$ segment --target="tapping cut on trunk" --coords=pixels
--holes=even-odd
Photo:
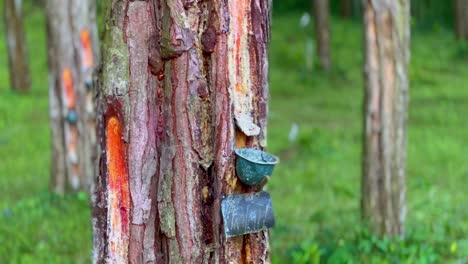
[[[68,130],[66,134],[67,136],[67,140],[68,156],[68,160],[74,165],[78,163],[77,150],[76,152],[77,147],[77,143],[78,133],[77,129],[75,125],[69,125]]]
[[[80,38],[82,54],[82,65],[85,70],[91,69],[93,66],[93,52],[91,39],[89,31],[87,29],[83,29],[80,34]]]
[[[82,78],[84,82],[86,89],[84,107],[85,110],[84,119],[87,130],[87,136],[89,141],[93,147],[96,143],[94,114],[93,91],[92,77],[94,62],[92,40],[91,33],[85,28],[80,31],[80,40],[81,68]]]
[[[108,119],[106,131],[107,138],[106,142],[107,150],[108,184],[108,222],[110,226],[109,231],[109,252],[111,260],[117,263],[125,263],[128,254],[129,220],[130,199],[128,185],[128,179],[127,164],[125,150],[125,145],[122,136],[122,127],[118,118],[113,116]]]
[[[228,60],[229,78],[231,84],[230,93],[234,102],[234,114],[237,125],[244,134],[248,136],[254,136],[260,134],[260,127],[255,124],[251,114],[253,111],[253,103],[252,82],[250,74],[250,68],[249,35],[252,29],[249,19],[250,0],[240,0],[238,1],[230,1],[229,4],[230,17],[236,22],[232,23],[231,32],[228,36],[228,52],[227,56]]]
[[[78,188],[80,183],[79,182],[80,169],[79,166],[79,157],[77,149],[78,145],[79,138],[79,134],[77,125],[70,116],[76,116],[76,97],[74,87],[72,74],[69,68],[65,68],[62,73],[62,80],[63,90],[62,95],[65,106],[63,112],[66,117],[67,121],[64,125],[65,142],[66,144],[67,161],[66,163],[70,174],[69,180],[72,187],[74,188]]]
[[[73,84],[73,78],[71,72],[68,68],[63,69],[62,78],[64,93],[64,97],[66,105],[66,106],[70,111],[70,109],[74,109],[76,106],[76,98],[74,89]]]

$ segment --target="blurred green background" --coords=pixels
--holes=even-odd
[[[468,165],[466,161],[468,141],[468,43],[458,42],[454,38],[451,1],[413,1],[410,79],[410,100],[408,152],[408,204],[407,237],[397,240],[376,238],[361,226],[359,220],[361,137],[363,85],[362,80],[362,27],[358,7],[353,18],[344,20],[340,16],[338,0],[331,1],[331,39],[332,71],[326,72],[316,67],[312,70],[306,70],[304,54],[307,39],[313,38],[313,24],[304,29],[299,26],[300,16],[310,10],[310,1],[274,1],[273,31],[270,52],[270,84],[271,90],[269,136],[269,150],[279,155],[282,161],[276,170],[268,187],[273,196],[277,225],[271,232],[272,262],[277,263],[468,263]],[[49,192],[50,138],[48,119],[48,103],[47,56],[44,14],[38,5],[24,0],[24,11],[33,87],[30,94],[25,96],[16,95],[9,89],[3,18],[0,27],[0,263],[90,263],[92,236],[87,194],[82,193],[60,197]],[[297,140],[290,142],[287,135],[295,122],[299,129]]]

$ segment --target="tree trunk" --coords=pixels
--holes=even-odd
[[[321,67],[325,69],[325,70],[329,70],[331,66],[330,54],[329,17],[329,0],[313,0],[313,11],[315,23],[315,35],[316,41],[317,53]]]
[[[95,63],[98,58],[97,50],[97,32],[95,12],[95,2],[91,0],[47,0],[46,7],[48,28],[49,88],[50,112],[52,139],[52,170],[51,181],[52,189],[59,193],[64,193],[69,186],[73,190],[88,190],[94,174],[95,147],[96,143],[93,98],[92,75]]]
[[[25,34],[23,27],[22,6],[22,0],[4,0],[4,8],[5,28],[8,52],[9,70],[10,85],[13,90],[23,93],[30,91],[30,75],[28,65],[27,51],[26,44],[27,44]]]
[[[455,29],[455,33],[458,40],[468,40],[468,1],[464,0],[454,0],[454,9],[455,17],[454,15]]]
[[[342,17],[348,18],[352,17],[353,13],[353,0],[341,0],[340,5],[341,3],[340,9]]]
[[[269,38],[270,2],[257,0],[221,1],[152,0],[144,1],[112,0],[107,2],[104,11],[106,23],[104,35],[102,68],[99,74],[98,123],[98,137],[100,141],[99,175],[95,180],[93,196],[94,263],[102,263],[107,260],[113,263],[260,263],[269,261],[268,231],[228,239],[224,236],[220,209],[221,195],[253,191],[236,180],[234,166],[234,148],[241,146],[263,148],[266,142],[267,98],[267,42]]]
[[[408,66],[410,54],[409,44],[410,40],[410,22],[409,1],[378,0],[378,1],[365,0],[364,24],[365,28],[365,65],[364,136],[362,188],[362,216],[373,232],[379,235],[400,236],[404,235],[404,223],[406,214],[405,195],[406,191],[405,180],[406,158],[406,127],[408,106]]]

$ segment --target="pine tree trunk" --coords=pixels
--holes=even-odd
[[[406,128],[408,105],[408,74],[410,30],[409,24],[410,18],[409,8],[410,4],[408,0],[401,1],[385,0],[372,1],[365,0],[365,65],[364,138],[362,192],[362,215],[365,222],[369,225],[373,232],[379,235],[400,236],[404,235],[404,224],[406,213],[405,195],[406,191],[405,181],[406,159]]]
[[[30,91],[30,77],[27,53],[25,32],[23,28],[22,5],[22,0],[4,0],[4,7],[3,7],[5,23],[5,28],[8,52],[9,72],[10,84],[12,89],[18,92],[24,93]]]
[[[352,17],[353,13],[353,0],[341,0],[340,3],[341,7],[340,5],[341,16],[347,18],[348,18]]]
[[[315,23],[315,35],[316,41],[317,53],[321,67],[326,70],[329,70],[331,66],[330,54],[330,50],[329,13],[329,0],[313,0],[313,11]]]
[[[107,260],[112,263],[256,263],[269,262],[268,231],[228,239],[224,236],[220,208],[220,198],[225,194],[252,191],[237,181],[234,171],[234,147],[239,146],[265,147],[266,141],[267,96],[267,42],[269,38],[270,2],[261,0],[213,1],[152,0],[146,1],[112,0],[107,2],[104,11],[106,21],[103,48],[103,64],[99,75],[98,122],[98,137],[100,141],[99,175],[95,180],[93,196],[94,263],[101,263]]]
[[[95,149],[96,145],[92,79],[92,73],[98,57],[97,50],[97,29],[95,15],[95,2],[91,0],[46,0],[46,6],[48,31],[49,87],[50,115],[52,137],[52,163],[51,188],[58,193],[64,193],[69,186],[73,190],[89,190],[95,169],[94,161],[96,157]]]
[[[454,9],[455,17],[454,15],[455,29],[455,33],[458,40],[468,40],[468,1],[464,0],[454,0]]]

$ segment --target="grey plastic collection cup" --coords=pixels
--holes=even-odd
[[[244,183],[250,186],[257,185],[262,181],[265,176],[271,176],[272,173],[275,166],[279,161],[278,157],[263,151],[255,149],[245,148],[242,148],[234,150],[237,156],[236,163],[236,172],[239,179]]]

